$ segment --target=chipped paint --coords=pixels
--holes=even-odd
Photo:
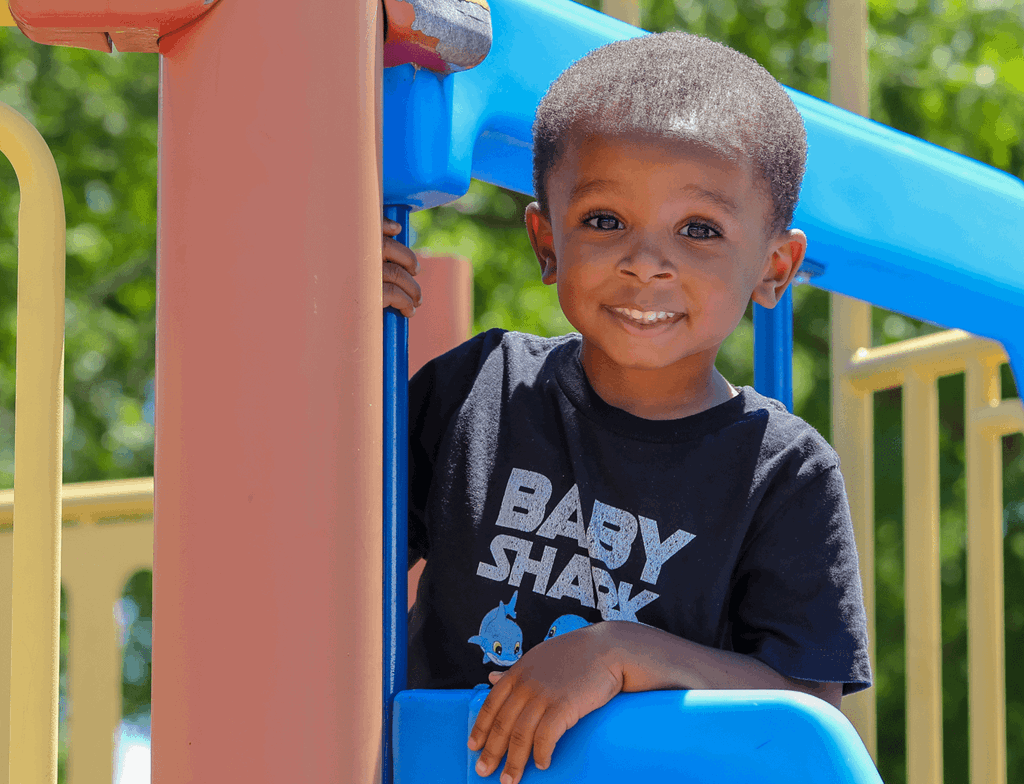
[[[388,18],[388,34],[384,54],[384,67],[410,63],[441,73],[465,70],[479,64],[489,51],[491,42],[490,9],[486,0],[383,0]]]
[[[110,52],[112,41],[119,52],[157,52],[159,38],[194,22],[212,9],[219,0],[44,0],[9,0],[10,14],[25,35],[36,43],[91,49]]]

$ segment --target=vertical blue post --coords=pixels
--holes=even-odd
[[[405,688],[407,668],[407,575],[408,557],[407,534],[408,472],[408,320],[392,307],[384,310],[384,394],[383,485],[384,579],[383,616],[384,620],[382,778],[384,784],[393,782],[392,731],[393,700],[396,694]],[[384,216],[401,224],[403,229],[396,239],[408,245],[410,208],[406,206],[385,206]]]
[[[774,309],[765,308],[755,303],[753,307],[754,341],[754,387],[760,393],[781,401],[791,412],[793,407],[792,366],[793,338],[793,315],[792,288],[788,288]]]

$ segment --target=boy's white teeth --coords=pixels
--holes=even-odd
[[[621,315],[626,316],[634,320],[649,323],[666,320],[675,317],[675,313],[660,311],[640,311],[635,309],[623,308],[613,308],[613,310]]]

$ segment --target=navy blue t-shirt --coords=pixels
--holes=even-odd
[[[678,420],[645,420],[605,403],[590,387],[579,360],[580,335],[549,339],[492,329],[426,365],[410,383],[410,563],[421,556],[427,561],[410,618],[409,685],[414,688],[472,688],[550,637],[602,620],[630,620],[656,627],[703,645],[749,654],[789,678],[842,683],[845,695],[870,685],[866,624],[854,537],[837,456],[816,430],[776,402],[746,387],[726,403]]]

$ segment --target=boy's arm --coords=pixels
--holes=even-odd
[[[622,621],[612,622],[627,639],[625,677],[623,692],[678,689],[779,689],[800,691],[817,697],[840,708],[843,684],[797,680],[782,675],[768,665],[751,656],[701,645],[649,626]]]
[[[508,757],[501,779],[502,784],[518,784],[532,748],[537,768],[547,769],[556,741],[583,716],[608,702],[619,691],[632,692],[668,689],[784,689],[800,691],[817,696],[839,708],[843,684],[806,682],[787,678],[750,656],[703,646],[638,623],[611,620],[551,639],[527,652],[507,673],[491,675],[494,685],[479,714],[469,738],[469,749],[482,751],[476,770],[483,777],[495,771],[507,749]]]

